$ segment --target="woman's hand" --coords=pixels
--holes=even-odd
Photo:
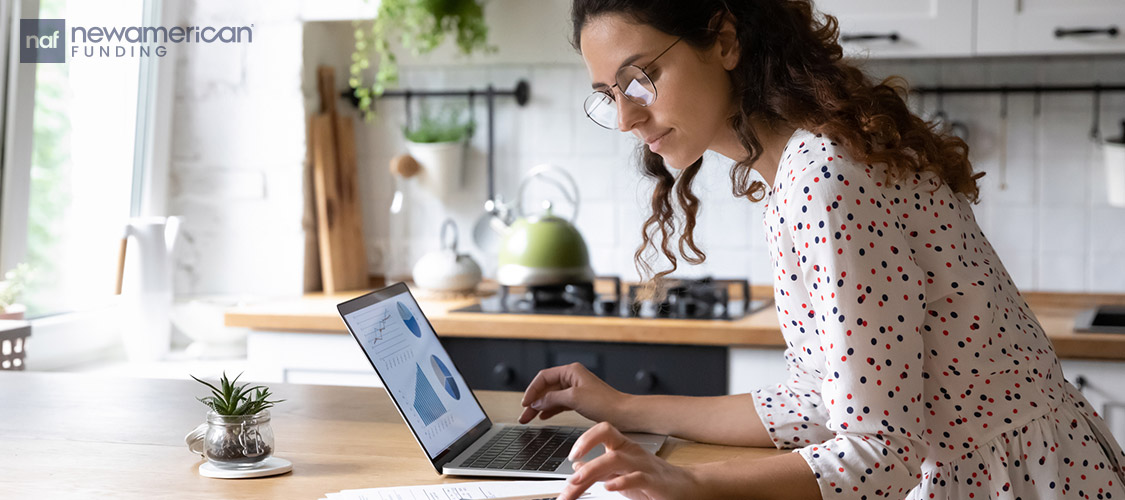
[[[538,415],[544,420],[564,411],[573,410],[585,417],[596,422],[611,420],[615,416],[617,406],[628,396],[614,389],[596,376],[579,363],[572,364],[545,369],[540,371],[530,384],[520,404],[525,408],[518,421],[525,425]]]
[[[574,462],[575,473],[569,478],[567,484],[557,498],[561,500],[574,500],[596,482],[603,481],[607,490],[616,491],[633,500],[653,500],[697,498],[700,491],[695,477],[686,469],[674,466],[662,459],[648,452],[626,437],[609,423],[602,422],[583,433],[574,445],[570,454],[571,461],[581,457],[600,444],[605,446],[606,452],[586,463]]]

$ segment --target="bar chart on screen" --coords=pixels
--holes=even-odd
[[[416,365],[416,381],[413,406],[427,427],[447,412],[446,408],[439,398],[432,385],[426,377],[420,365]]]

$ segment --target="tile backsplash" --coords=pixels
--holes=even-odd
[[[940,108],[950,120],[965,124],[973,167],[987,174],[982,180],[981,201],[973,210],[1021,290],[1125,292],[1125,208],[1108,206],[1100,147],[1091,135],[1095,113],[1093,93],[1075,93],[947,95],[913,95],[911,105],[916,112],[931,118]],[[645,216],[649,189],[636,170],[636,141],[629,135],[602,129],[588,120],[579,106],[587,91],[588,77],[584,66],[559,64],[479,67],[404,67],[402,85],[411,88],[482,88],[489,83],[505,89],[521,78],[530,81],[532,98],[526,107],[519,107],[511,100],[498,100],[495,135],[498,192],[512,199],[522,173],[542,162],[565,167],[577,180],[582,200],[576,224],[587,240],[596,273],[636,278],[631,258],[640,240],[638,231]],[[749,277],[753,283],[769,284],[768,258],[760,230],[761,206],[730,196],[729,160],[709,153],[695,187],[704,205],[696,238],[709,256],[702,266],[681,266],[680,276]],[[1090,57],[1061,59],[921,61],[866,61],[865,70],[874,77],[901,75],[913,86],[954,85],[1001,85],[1125,83],[1125,57]],[[366,170],[363,196],[372,270],[379,271],[379,249],[386,248],[386,210],[393,191],[386,167],[389,158],[404,151],[397,129],[404,123],[405,103],[399,98],[379,102],[380,115],[373,126],[363,128],[360,161]],[[462,241],[470,240],[471,227],[485,198],[485,123],[481,121],[462,192],[443,201],[423,194],[415,198],[422,215],[411,218],[413,258],[437,247],[437,232],[443,217],[452,217],[462,229]],[[1102,137],[1120,136],[1119,123],[1125,116],[1125,93],[1102,93],[1097,123]],[[493,268],[491,258],[474,248],[470,249],[489,275]],[[485,117],[483,103],[476,102],[476,117]],[[1007,118],[1000,116],[1006,98]]]

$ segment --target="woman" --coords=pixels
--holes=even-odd
[[[1052,346],[975,221],[970,207],[979,193],[964,143],[911,114],[894,82],[875,84],[841,58],[835,19],[818,20],[809,1],[763,0],[574,0],[573,38],[595,83],[584,109],[598,124],[633,134],[643,141],[642,170],[657,184],[637,259],[643,268],[645,248],[659,248],[674,270],[678,257],[694,263],[705,259],[692,237],[699,201],[689,190],[707,149],[736,160],[730,174],[734,196],[765,202],[765,222],[775,277],[775,302],[786,342],[787,382],[748,394],[709,398],[625,395],[613,389],[577,364],[542,370],[526,391],[521,423],[573,410],[599,423],[575,443],[574,458],[603,443],[610,452],[577,468],[560,498],[572,500],[597,480],[631,498],[1063,498],[1125,498],[1122,452],[1102,421],[1064,377]],[[658,432],[707,443],[795,448],[795,454],[678,468],[624,440],[620,431]]]

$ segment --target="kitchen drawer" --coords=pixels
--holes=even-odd
[[[532,341],[446,337],[441,340],[455,366],[459,370],[469,386],[477,390],[497,390],[524,391],[541,368],[545,367],[546,361],[543,343]]]
[[[539,341],[500,339],[444,338],[443,342],[456,366],[473,389],[524,391],[539,370],[555,366],[578,362],[617,389],[630,394],[666,394],[700,396],[727,395],[728,353],[726,347],[587,342]]]

